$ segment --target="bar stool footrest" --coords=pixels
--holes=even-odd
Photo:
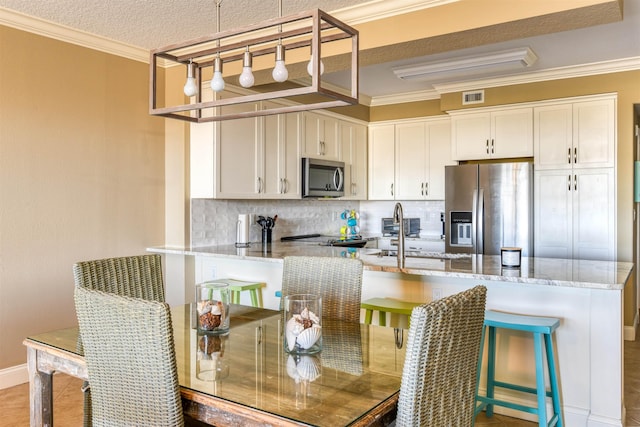
[[[494,387],[506,388],[513,390],[532,394],[537,395],[537,389],[530,387],[523,386],[515,384],[502,382],[498,381],[494,381]],[[545,392],[547,397],[553,397],[552,392],[547,390]]]

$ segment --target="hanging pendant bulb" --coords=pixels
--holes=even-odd
[[[272,72],[272,76],[275,81],[280,82],[285,82],[288,78],[288,71],[285,65],[285,53],[284,46],[279,43],[276,47],[276,57],[275,66]]]
[[[222,74],[222,61],[218,53],[214,61],[214,70],[213,77],[211,81],[211,87],[213,91],[218,92],[224,90],[225,84]]]
[[[197,95],[198,89],[194,75],[194,69],[195,65],[191,61],[187,66],[187,77],[186,82],[183,89],[185,95],[189,97]]]
[[[253,86],[255,82],[254,76],[252,72],[252,55],[249,50],[249,46],[244,53],[243,63],[243,67],[242,72],[239,77],[239,82],[241,86],[245,88],[249,88]]]
[[[313,76],[313,71],[314,73],[315,67],[313,61],[313,55],[311,55],[310,59],[307,66],[307,71],[310,76]],[[321,59],[320,62],[320,75],[323,75],[324,73],[324,65]]]

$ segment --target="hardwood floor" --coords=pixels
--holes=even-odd
[[[83,399],[81,390],[82,381],[59,373],[54,379],[54,415],[55,425],[59,427],[82,427]],[[634,341],[625,341],[624,358],[625,367],[624,394],[626,409],[626,427],[640,427],[640,333]],[[0,427],[24,427],[29,425],[29,384],[22,384],[11,388],[0,390]],[[538,424],[500,415],[499,414],[487,419],[482,413],[476,420],[475,427],[532,427]]]

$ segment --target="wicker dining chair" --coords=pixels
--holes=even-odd
[[[162,426],[171,427],[184,425],[170,312],[167,303],[134,298],[78,287],[75,290],[75,304],[92,393],[92,421],[94,426],[146,426],[153,427]]]
[[[73,267],[74,282],[77,287],[92,289],[124,296],[134,297],[152,301],[165,302],[165,291],[162,273],[161,256],[157,254],[146,254],[142,255],[102,259],[77,262]],[[84,398],[84,427],[92,427],[91,396],[89,383],[83,383]],[[83,343],[79,343],[80,348]]]
[[[448,297],[415,307],[412,312],[398,404],[396,427],[428,426],[471,427],[474,422],[474,414],[477,373],[487,289],[483,285],[470,289]]]
[[[157,254],[142,255],[85,261],[74,264],[73,269],[74,278],[76,286],[108,292],[124,296],[129,296],[148,300],[165,302],[165,291],[162,273],[161,256]]]
[[[343,320],[353,322],[360,322],[360,312],[363,266],[362,261],[358,259],[331,257],[319,257],[289,256],[284,258],[282,285],[282,296],[297,294],[316,294],[322,297],[323,317],[334,320]]]

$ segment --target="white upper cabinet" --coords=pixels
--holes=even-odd
[[[300,198],[300,168],[299,164],[301,131],[300,114],[275,115],[231,120],[209,123],[191,124],[191,198],[247,199],[266,198]],[[241,105],[221,107],[226,111],[243,112],[254,106]],[[204,101],[212,99],[211,91],[203,93]],[[226,90],[222,96],[229,96]]]
[[[289,199],[299,199],[301,195],[300,139],[301,125],[300,113],[283,114],[266,116],[263,119],[263,131],[264,139],[263,158],[264,162],[263,173],[260,179],[262,183],[262,189],[260,196],[266,198]]]
[[[338,160],[340,154],[338,141],[338,128],[339,120],[332,117],[314,113],[302,112],[303,122],[303,157],[321,158],[331,160]]]
[[[530,106],[522,108],[508,108],[492,110],[453,112],[450,112],[451,122],[452,152],[451,156],[453,160],[471,160],[509,158],[529,157],[533,156],[533,110]]]
[[[556,104],[534,107],[535,127],[534,140],[536,169],[562,169],[604,167],[613,167],[615,163],[615,104],[614,99],[608,98]]]
[[[367,200],[367,126],[341,121],[339,125],[340,135],[341,156],[340,160],[345,163],[345,194],[344,199],[359,200]]]
[[[369,135],[368,184],[368,200],[394,200],[395,160],[395,125],[391,124],[370,126]]]
[[[450,137],[451,126],[449,117],[441,119],[426,119],[371,127],[370,156],[369,169],[370,183],[369,199],[376,200],[444,200],[444,166],[455,163],[451,160]]]

